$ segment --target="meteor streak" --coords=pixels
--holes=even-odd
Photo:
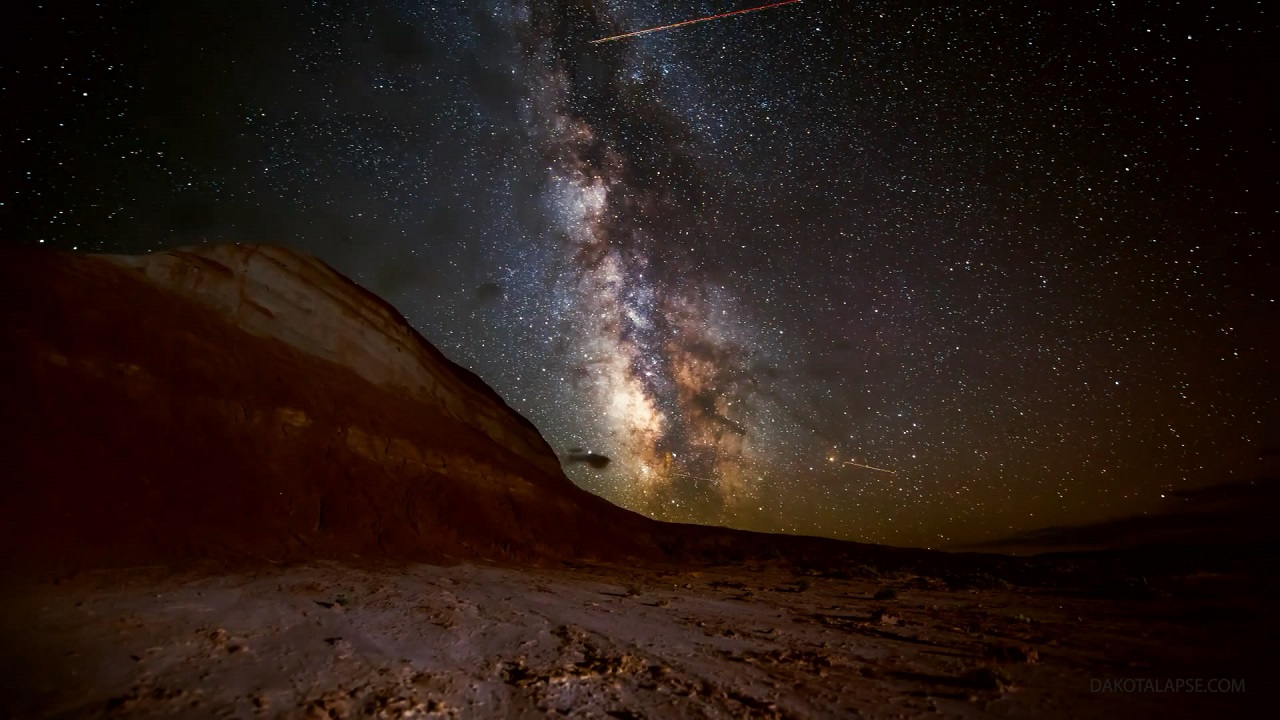
[[[598,44],[656,32],[732,16],[764,10],[795,3],[801,0],[785,0],[760,6],[721,13],[661,26],[645,29],[593,40],[590,44]]]
[[[843,464],[871,470],[896,475],[896,471],[879,468],[850,461],[843,462]]]

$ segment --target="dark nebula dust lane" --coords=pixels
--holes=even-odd
[[[91,251],[132,252],[202,243],[257,242],[288,245],[317,255],[396,305],[428,339],[479,375],[542,430],[577,483],[619,504],[665,519],[935,547],[1167,508],[1181,490],[1255,478],[1260,453],[1280,444],[1276,402],[1276,113],[1259,79],[1276,75],[1274,24],[1262,8],[1188,8],[1102,2],[1057,9],[1026,1],[955,5],[804,1],[777,7],[725,2],[236,2],[183,7],[152,4],[25,5],[22,40],[6,49],[1,90],[10,113],[0,165],[5,241]]]

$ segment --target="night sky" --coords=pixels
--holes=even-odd
[[[314,254],[393,303],[438,348],[485,379],[561,453],[599,453],[612,462],[565,464],[573,481],[622,505],[664,519],[942,548],[1024,530],[1162,510],[1172,491],[1253,478],[1261,452],[1280,443],[1277,409],[1278,78],[1276,16],[1264,3],[1077,2],[885,3],[812,0],[605,44],[596,38],[750,6],[732,0],[253,2],[25,2],[10,10],[0,86],[6,118],[0,161],[0,235],[8,242],[99,252],[140,252],[205,243],[280,243]]]

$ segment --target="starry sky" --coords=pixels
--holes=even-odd
[[[812,0],[609,43],[596,38],[747,7],[730,0],[119,2],[18,3],[0,77],[6,117],[0,161],[0,236],[7,242],[98,252],[140,252],[205,243],[281,244],[314,254],[393,303],[435,346],[482,377],[543,432],[578,485],[656,518],[906,545],[948,547],[1045,527],[1160,511],[1176,491],[1255,477],[1260,452],[1278,445],[1277,94],[1276,15],[1265,3],[1039,2],[927,3]],[[610,458],[608,465],[568,460],[591,453]]]

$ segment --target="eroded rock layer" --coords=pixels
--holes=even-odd
[[[0,487],[6,564],[112,565],[197,559],[289,561],[317,557],[373,557],[423,560],[470,557],[618,557],[652,555],[652,523],[576,488],[561,472],[557,458],[536,429],[472,374],[450,362],[412,329],[390,306],[313,258],[275,247],[222,246],[133,257],[25,252],[8,254],[3,263],[0,360],[10,390],[0,408],[9,472]]]

